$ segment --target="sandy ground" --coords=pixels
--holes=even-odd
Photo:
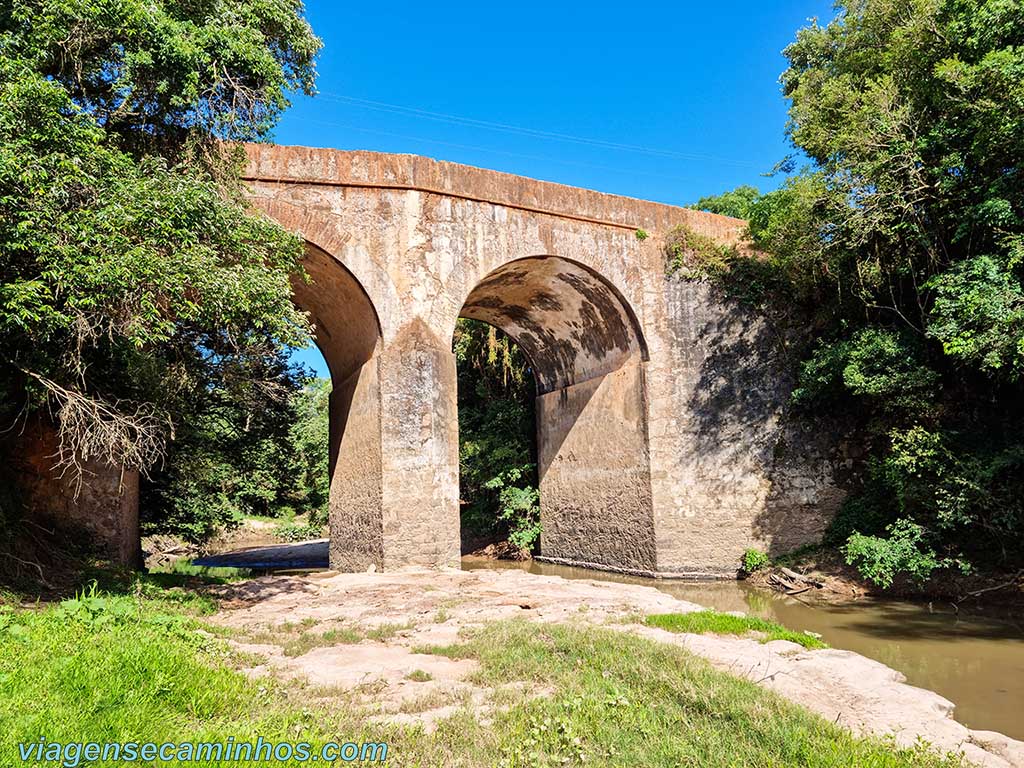
[[[439,571],[414,569],[384,573],[340,574],[327,572],[298,576],[269,576],[217,589],[224,608],[212,621],[240,630],[237,647],[263,660],[248,672],[304,678],[314,685],[366,693],[365,701],[379,702],[379,717],[398,722],[421,722],[427,727],[465,705],[474,706],[485,720],[490,693],[467,681],[475,663],[413,652],[416,646],[456,642],[460,629],[493,620],[519,617],[538,622],[569,622],[606,626],[682,646],[721,669],[746,678],[861,734],[893,735],[900,744],[909,745],[921,737],[939,749],[960,751],[976,765],[997,768],[1024,766],[1024,743],[990,732],[971,730],[952,719],[953,704],[935,693],[906,685],[902,674],[853,652],[829,649],[810,651],[786,640],[763,643],[751,638],[674,634],[637,623],[644,613],[695,611],[701,608],[646,586],[539,576],[516,570]],[[377,634],[355,644],[323,645],[291,657],[272,639],[282,626],[306,626],[314,633],[355,628]]]

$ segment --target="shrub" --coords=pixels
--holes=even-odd
[[[679,225],[671,230],[666,239],[665,249],[667,273],[689,279],[718,279],[729,270],[730,261],[735,255],[735,249],[718,244],[713,238],[699,233],[684,225]]]
[[[744,553],[742,557],[742,565],[743,569],[746,573],[751,574],[766,567],[770,564],[770,560],[767,554],[759,550],[752,548],[748,548]]]
[[[323,534],[323,527],[311,524],[306,525],[295,523],[286,523],[276,527],[273,532],[274,537],[287,542],[298,542],[321,538]]]
[[[856,533],[850,536],[843,550],[848,564],[855,565],[864,577],[884,588],[891,586],[897,573],[904,572],[920,582],[928,578],[936,568],[958,565],[965,571],[968,567],[956,558],[940,558],[932,548],[926,544],[924,528],[910,520],[902,519],[887,527],[888,537],[868,536]]]
[[[506,487],[500,493],[501,512],[499,518],[509,523],[509,541],[521,550],[531,550],[541,533],[539,498],[539,491],[535,488]]]

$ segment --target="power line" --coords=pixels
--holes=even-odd
[[[694,153],[688,153],[608,141],[472,118],[400,105],[364,99],[323,91],[317,97],[338,103],[345,103],[372,110],[469,127],[473,127],[530,137],[574,143],[599,148],[637,153],[666,158],[693,161],[722,163],[745,167],[762,167],[762,163]]]
[[[384,136],[462,149],[491,153],[511,157],[549,163],[555,163],[591,169],[620,173],[632,176],[645,176],[683,183],[679,177],[653,172],[626,169],[584,162],[521,153],[479,146],[451,142],[430,138],[374,129],[356,125],[313,119],[306,119],[302,122],[328,127],[340,128]]]

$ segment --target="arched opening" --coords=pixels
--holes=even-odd
[[[459,510],[462,554],[484,554],[503,558],[518,557],[521,550],[533,550],[539,522],[535,408],[536,385],[531,363],[521,348],[506,334],[496,327],[477,320],[460,318],[456,327],[453,346],[457,369],[457,392],[459,451]]]
[[[535,395],[537,476],[539,481],[541,519],[540,552],[546,558],[580,564],[651,572],[656,566],[647,440],[646,399],[643,364],[647,354],[639,323],[626,301],[610,282],[584,265],[558,256],[524,258],[508,263],[483,278],[468,295],[459,316],[480,321],[501,330],[522,349],[536,383]]]
[[[327,468],[329,477],[330,559],[332,567],[343,570],[365,569],[369,564],[379,564],[382,558],[381,491],[380,398],[375,360],[381,338],[379,321],[371,300],[352,273],[330,254],[312,244],[308,244],[303,264],[309,280],[293,280],[293,299],[298,306],[309,313],[314,327],[314,340],[328,368],[331,381],[329,401],[329,446]]]

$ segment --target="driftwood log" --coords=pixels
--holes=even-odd
[[[812,589],[818,589],[823,587],[823,583],[798,573],[785,567],[780,567],[768,575],[768,581],[773,587],[789,596],[799,595]]]

